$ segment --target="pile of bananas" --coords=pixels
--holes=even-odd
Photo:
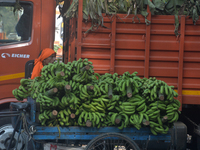
[[[102,75],[94,73],[92,63],[86,59],[79,59],[79,60],[67,63],[67,64],[58,61],[43,67],[41,74],[41,76],[34,79],[21,79],[19,88],[13,89],[13,95],[19,100],[23,100],[24,98],[31,97],[36,100],[36,102],[40,104],[40,112],[39,119],[42,126],[79,126],[96,127],[115,126],[121,129],[133,126],[139,130],[143,127],[150,127],[152,133],[156,135],[159,133],[162,134],[166,134],[173,125],[174,122],[178,120],[180,111],[178,110],[181,105],[179,101],[174,98],[179,95],[174,91],[173,86],[168,86],[164,81],[158,80],[155,78],[141,78],[137,76],[137,72],[132,73],[126,72],[120,76],[116,73],[112,74],[106,73]]]

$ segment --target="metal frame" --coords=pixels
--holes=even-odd
[[[143,141],[152,140],[158,141],[161,140],[166,142],[170,142],[171,140],[171,132],[173,131],[169,131],[168,134],[160,134],[156,135],[156,136],[151,133],[150,128],[146,127],[147,128],[144,127],[139,130],[133,127],[123,128],[125,129],[121,130],[116,127],[100,127],[102,128],[90,127],[91,128],[85,127],[72,126],[66,127],[51,127],[37,126],[35,127],[36,131],[33,135],[34,140],[69,140],[74,141],[79,140],[88,141],[88,142],[102,133],[115,132],[123,134],[129,137],[134,140],[139,140]],[[28,98],[28,102],[29,102],[31,106],[31,111],[30,109],[31,115],[31,120],[34,121],[36,116],[35,114],[36,112],[36,105],[35,100],[31,99],[33,98]]]
[[[138,140],[145,141],[149,140],[162,141],[169,142],[171,141],[171,137],[170,132],[167,134],[158,134],[157,136],[153,135],[148,127],[147,128],[143,127],[142,129],[138,130],[135,128],[131,127],[121,130],[116,127],[104,127],[100,128],[90,127],[91,128],[85,127],[72,126],[68,127],[43,127],[39,126],[37,127],[36,128],[36,132],[33,136],[34,139],[37,140],[53,140],[57,139],[64,140],[87,140],[89,141],[101,134],[104,133],[116,132],[119,133],[123,134],[129,137],[134,140]],[[60,133],[59,135],[59,131],[60,129]]]

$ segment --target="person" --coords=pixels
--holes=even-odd
[[[24,11],[22,16],[20,18],[15,28],[18,35],[19,36],[21,36],[21,41],[28,40],[31,35],[31,10],[30,6],[23,6]]]
[[[31,79],[35,79],[34,78],[39,76],[41,75],[41,71],[43,67],[44,66],[50,64],[48,63],[53,63],[56,59],[56,53],[53,49],[47,48],[46,48],[42,50],[41,54],[38,58],[34,60],[34,67],[32,72]]]

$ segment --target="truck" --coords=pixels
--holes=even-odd
[[[78,17],[69,19],[64,18],[63,43],[63,63],[71,62],[80,58],[86,58],[93,63],[94,71],[100,74],[108,73],[112,74],[116,72],[120,75],[127,71],[132,72],[137,71],[139,77],[143,78],[156,77],[157,79],[165,81],[169,85],[174,86],[178,95],[178,99],[182,104],[180,108],[181,112],[179,121],[187,126],[187,147],[193,149],[200,149],[200,129],[199,125],[200,121],[198,114],[200,113],[199,104],[200,104],[199,67],[199,23],[199,19],[194,26],[192,19],[183,15],[179,16],[179,21],[180,25],[178,29],[179,35],[175,36],[174,29],[175,19],[173,15],[152,15],[149,9],[147,18],[151,23],[146,26],[145,19],[142,15],[138,14],[140,21],[132,22],[133,14],[126,15],[117,13],[117,17],[110,18],[103,15],[104,24],[107,28],[100,27],[94,31],[86,32],[91,26],[91,21],[83,22],[83,0],[78,0]],[[1,55],[0,64],[2,64],[0,78],[0,110],[4,111],[9,109],[9,104],[17,101],[12,94],[12,90],[18,87],[20,79],[25,77],[24,68],[27,61],[35,59],[41,50],[48,47],[53,49],[55,25],[55,15],[56,1],[50,0],[46,4],[44,0],[20,0],[20,6],[29,10],[30,20],[25,20],[28,25],[28,35],[19,41],[13,40],[0,40],[0,51]],[[11,10],[6,7],[16,8],[16,0],[0,0],[0,9]],[[0,118],[0,126],[10,123],[8,118]],[[66,11],[70,5],[70,1],[65,1],[62,11]],[[17,27],[18,20],[12,19],[14,25]],[[22,30],[16,28],[18,34],[24,37],[23,33],[18,33]],[[4,27],[6,25],[4,20]]]

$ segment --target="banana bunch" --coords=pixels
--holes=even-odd
[[[142,84],[138,81],[142,80],[140,78],[136,76],[137,72],[135,72],[131,74],[129,72],[125,72],[121,77],[121,78],[116,81],[117,86],[117,88],[118,86],[117,91],[121,93],[122,96],[127,96],[128,98],[132,98],[131,97],[139,92],[139,88],[141,85]]]
[[[166,116],[160,117],[162,116],[158,115],[157,118],[154,119],[154,121],[152,121],[150,119],[149,123],[150,129],[153,134],[156,135],[159,133],[162,134],[167,134],[169,130],[169,126],[170,127],[168,123],[166,122],[167,118]],[[155,121],[156,120],[158,121]]]
[[[78,124],[76,120],[78,119],[76,119],[79,113],[79,111],[75,111],[73,112],[69,109],[71,108],[69,108],[61,110],[58,114],[58,123],[62,126],[70,126],[72,125],[77,126]]]
[[[102,96],[98,98],[94,98],[90,101],[92,102],[88,102],[88,101],[84,103],[82,103],[82,105],[80,107],[82,111],[91,112],[95,112],[106,113],[107,105],[109,101],[109,99],[106,99],[105,96]]]
[[[64,78],[65,80],[71,77],[71,68],[63,63],[64,62],[60,62],[59,58],[57,61],[58,62],[50,63],[47,65],[46,65],[42,68],[41,75],[42,79],[46,81],[47,81],[51,79],[55,81],[59,81],[63,79]]]
[[[173,89],[175,88],[172,86],[168,86],[164,81],[158,80],[154,77],[154,78],[145,79],[145,80],[142,87],[144,89],[142,94],[146,99],[147,100],[150,102],[156,101],[159,100],[166,100],[173,101],[174,97],[177,97],[178,95]]]
[[[69,93],[65,95],[61,98],[61,103],[59,105],[60,109],[65,109],[63,108],[68,107],[73,110],[79,109],[78,108],[79,106],[81,101],[80,100],[74,93]]]
[[[182,113],[178,110],[181,104],[180,101],[179,101],[175,99],[174,100],[173,102],[168,104],[166,107],[166,114],[168,118],[168,122],[171,123],[176,122],[178,120],[179,116],[180,113]]]
[[[111,116],[110,117],[112,125],[117,126],[118,126],[119,129],[121,129],[125,128],[129,126],[129,116],[122,112],[110,112],[107,114]]]
[[[132,98],[126,99],[128,100],[119,104],[121,104],[120,107],[121,110],[119,111],[126,113],[124,114],[130,115],[134,114],[136,112],[146,112],[147,108],[147,106],[145,102],[145,98],[144,100],[138,93],[136,96],[135,94]]]
[[[178,110],[180,106],[180,102],[179,101],[174,99],[174,101],[173,106],[171,102],[167,101],[156,101],[149,104],[148,109],[146,113],[148,115],[149,119],[149,123],[151,131],[154,135],[157,135],[158,133],[162,134],[166,134],[169,130],[169,128],[173,126],[171,123],[177,121],[179,117]]]
[[[95,83],[94,85],[89,83],[84,85],[82,84],[79,85],[80,99],[82,99],[84,101],[91,100],[92,98],[101,96],[101,92],[99,86],[96,84]]]
[[[110,115],[107,115],[103,118],[105,118],[101,124],[101,128],[102,127],[112,126],[111,118]]]
[[[108,83],[104,81],[100,81],[99,84],[101,93],[107,95],[105,94],[109,94],[108,93],[109,84]]]
[[[105,113],[96,112],[92,112],[82,111],[82,112],[79,116],[78,120],[78,124],[81,126],[84,126],[91,127],[91,126],[99,128],[104,121],[105,119],[105,115],[106,117]]]
[[[12,93],[16,98],[17,100],[21,101],[25,98],[26,98],[30,95],[32,80],[30,79],[22,79],[21,78],[20,83],[21,84],[17,90],[17,88],[12,91]]]
[[[50,109],[48,110],[44,110],[44,111],[40,113],[38,118],[41,123],[41,125],[45,126],[46,121],[51,118],[51,110]]]
[[[112,111],[116,112],[114,111],[120,111],[120,108],[118,107],[119,105],[120,96],[118,95],[113,95],[111,99],[109,99],[109,101],[107,105],[107,111],[109,111],[114,112]]]
[[[65,89],[66,91],[70,91],[73,92],[73,93],[77,91],[79,91],[79,87],[81,84],[79,82],[75,82],[73,80],[70,80],[70,81],[65,81]],[[79,94],[79,93],[76,93],[76,94]],[[68,87],[67,89],[66,86]],[[69,86],[67,86],[68,84]],[[69,86],[70,86],[70,87]],[[69,89],[68,89],[69,88]]]
[[[159,134],[157,133],[163,134],[167,134],[169,130],[169,126],[165,125],[161,126],[159,124],[152,122],[151,121],[150,128],[151,132],[155,135]]]
[[[134,114],[130,116],[130,121],[131,125],[132,125],[139,130],[140,130],[142,123],[144,115],[143,113],[137,113],[139,114],[135,113]]]
[[[12,91],[13,96],[14,95],[17,100],[22,101],[23,101],[24,98],[28,97],[28,95],[29,95],[27,91],[24,87],[20,85],[18,89],[17,88],[13,90]]]
[[[91,80],[96,78],[97,77],[93,76],[94,71],[93,70],[92,62],[88,61],[88,59],[86,59],[82,60],[81,58],[77,61],[73,61],[71,64],[72,69],[71,73],[73,74],[72,79],[74,81],[82,83],[87,83],[93,81]]]
[[[76,116],[78,116],[79,112],[77,111],[74,113],[73,114],[69,108],[61,110],[59,112],[56,110],[48,109],[50,110],[44,110],[44,111],[40,113],[39,118],[39,119],[41,123],[41,125],[46,126],[57,126],[55,125],[66,126],[74,125],[76,126],[78,125],[76,121],[75,120]]]
[[[57,96],[51,97],[49,97],[43,94],[39,93],[37,98],[36,101],[36,102],[40,104],[40,106],[47,107],[47,108],[51,107],[55,107],[59,105],[60,104],[60,100]]]

